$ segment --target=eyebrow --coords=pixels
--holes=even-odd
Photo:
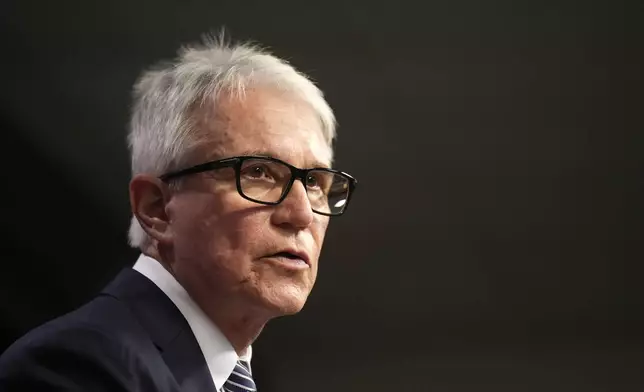
[[[248,150],[245,150],[238,155],[251,155],[268,157],[281,160],[288,163],[286,160],[280,157],[261,149],[252,149]],[[328,163],[324,163],[316,160],[311,163],[313,164],[306,167],[308,168],[332,168]]]

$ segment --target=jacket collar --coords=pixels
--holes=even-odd
[[[174,304],[156,285],[143,275],[131,268],[125,268],[117,276],[102,292],[121,301],[128,307],[159,350],[165,362],[173,374],[182,391],[217,391],[200,348],[187,322],[179,310]]]

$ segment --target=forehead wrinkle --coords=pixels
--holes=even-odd
[[[273,95],[271,91],[250,91],[244,99],[225,97],[220,97],[217,108],[213,103],[202,107],[199,119],[199,131],[202,132],[204,141],[202,150],[206,157],[211,160],[224,158],[232,155],[261,155],[270,156],[293,164],[292,158],[306,163],[308,167],[331,167],[332,148],[326,144],[320,123],[315,120],[311,126],[310,115],[310,107],[304,103],[279,95]],[[301,148],[292,149],[293,141],[303,134],[308,135],[303,144],[297,141]]]
[[[290,160],[278,153],[273,153],[270,148],[250,148],[244,150],[239,153],[240,155],[251,156],[260,156],[273,158],[278,159],[285,162],[297,167],[299,166],[294,164]],[[303,167],[298,167],[303,169],[316,168],[330,168],[330,164],[320,161],[316,159],[306,160],[307,164]]]
[[[212,100],[208,105],[202,105],[195,114],[198,119],[196,123],[195,131],[199,134],[202,141],[199,148],[199,152],[205,159],[212,160],[226,157],[226,151],[234,142],[236,134],[234,130],[234,117],[229,104],[226,102],[230,100],[225,97],[220,97],[217,108]]]

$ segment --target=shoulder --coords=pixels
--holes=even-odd
[[[47,389],[55,387],[62,390],[71,390],[91,389],[102,391],[112,390],[117,391],[128,390],[128,379],[131,372],[128,362],[135,359],[128,349],[104,332],[91,326],[71,325],[66,328],[59,328],[47,324],[24,336],[11,346],[0,358],[0,390],[27,390],[39,388]]]
[[[99,297],[86,305],[68,314],[44,324],[28,333],[15,342],[0,358],[0,390],[7,391],[50,389],[69,391],[83,390],[104,391],[119,391],[134,390],[133,386],[144,371],[145,367],[141,345],[141,339],[126,308],[110,297]]]
[[[43,324],[30,331],[15,342],[3,356],[12,352],[18,352],[36,348],[40,346],[48,347],[65,344],[68,348],[76,348],[88,351],[94,350],[94,345],[131,346],[134,341],[139,341],[144,337],[133,314],[125,304],[115,298],[107,296],[99,296],[77,309]],[[95,345],[85,344],[90,342]]]

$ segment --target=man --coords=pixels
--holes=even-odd
[[[0,359],[0,391],[256,391],[250,364],[252,344],[270,318],[297,313],[304,305],[316,279],[318,260],[330,218],[345,213],[356,183],[350,175],[331,169],[335,117],[318,89],[306,77],[281,60],[253,46],[224,44],[223,40],[206,40],[203,45],[184,48],[173,62],[144,73],[135,86],[134,105],[129,134],[133,174],[129,187],[133,217],[129,235],[131,244],[143,252],[132,268],[126,268],[96,298],[82,307],[27,334],[6,351]]]

